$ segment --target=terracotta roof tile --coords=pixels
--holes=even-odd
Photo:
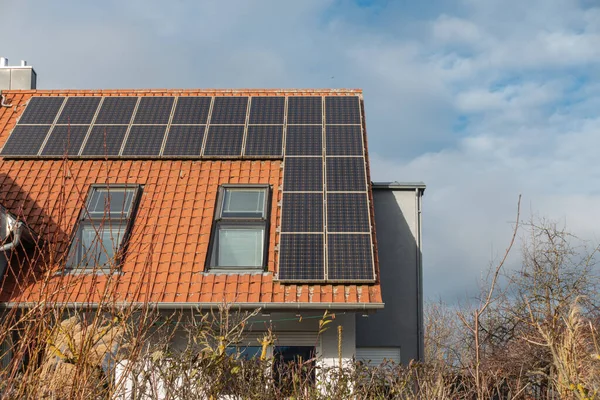
[[[227,302],[275,303],[292,302],[315,303],[357,303],[364,302],[381,303],[380,285],[283,284],[273,280],[277,262],[276,247],[279,241],[281,187],[283,174],[281,160],[53,160],[44,159],[10,160],[0,158],[0,204],[21,217],[48,242],[52,242],[55,263],[43,267],[47,272],[43,272],[35,265],[1,281],[0,301],[16,301],[35,300],[44,295],[48,300],[94,302],[107,295],[113,301],[188,302],[214,303]],[[124,259],[118,275],[63,275],[52,272],[60,268],[59,261],[68,248],[69,240],[92,183],[128,183],[145,185]],[[212,274],[204,272],[219,185],[226,183],[268,183],[274,186],[268,244],[267,274]],[[356,88],[336,91],[319,89],[299,90],[262,89],[252,90],[174,90],[154,89],[137,91],[105,90],[83,91],[3,91],[14,107],[0,109],[0,146],[4,143],[31,96],[89,96],[162,96],[166,95],[197,96],[227,95],[236,96],[259,95],[354,95],[362,92]]]
[[[261,291],[262,275],[258,274],[251,274],[250,279],[248,297],[248,302],[255,303],[260,302],[261,298]]]

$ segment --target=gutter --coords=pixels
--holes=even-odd
[[[208,310],[217,309],[226,303],[206,302],[162,302],[158,303],[146,302],[110,302],[102,304],[87,302],[57,302],[53,303],[41,301],[39,302],[8,302],[0,303],[0,308],[19,308],[23,309],[44,306],[75,309],[80,308],[86,308],[97,309],[99,306],[109,308],[124,308],[128,307],[141,308],[147,307],[148,308],[162,310],[188,309],[201,310]],[[286,310],[334,310],[363,311],[378,310],[384,308],[384,303],[335,303],[321,302],[317,303],[281,302],[272,303],[264,302],[254,302],[250,303],[230,303],[226,305],[234,309]]]
[[[426,184],[423,182],[372,182],[372,189],[375,190],[387,189],[398,190],[414,190],[419,189],[423,192],[426,188]]]

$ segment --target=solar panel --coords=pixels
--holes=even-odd
[[[328,279],[333,280],[374,280],[374,274],[371,236],[368,234],[328,234],[327,243],[328,265]]]
[[[323,232],[323,193],[291,193],[283,192],[282,213],[281,232]]]
[[[250,156],[282,156],[283,129],[283,125],[271,125],[269,126],[248,126],[245,150],[245,155]]]
[[[36,155],[38,152],[46,136],[50,129],[50,125],[40,126],[27,126],[17,125],[5,144],[2,151],[2,155]]]
[[[286,155],[322,155],[323,151],[322,140],[322,126],[308,125],[291,125],[293,126],[288,126],[286,136]]]
[[[284,169],[284,191],[323,191],[323,159],[320,157],[286,157]]]
[[[124,125],[94,125],[82,152],[82,155],[97,156],[116,156],[119,152],[128,127]]]
[[[96,112],[101,99],[101,97],[68,97],[57,122],[59,124],[90,124]]]
[[[326,124],[361,124],[360,115],[360,104],[358,96],[327,96],[325,99],[326,114]]]
[[[103,102],[94,124],[129,124],[138,99],[137,97],[106,97]]]
[[[174,97],[142,97],[138,106],[133,123],[136,124],[167,124],[171,114]]]
[[[40,155],[49,156],[77,155],[88,131],[90,125],[56,125],[52,131]]]
[[[363,157],[327,157],[327,191],[365,191],[368,189],[365,179],[365,162]]]
[[[179,126],[171,125],[164,150],[163,151],[163,155],[168,156],[200,156],[205,129],[205,126],[201,125],[193,125]]]
[[[282,234],[280,237],[279,270],[279,279],[284,280],[320,280],[324,279],[324,252],[323,235],[319,234]]]
[[[240,156],[241,154],[244,130],[244,126],[228,126],[210,126],[204,151],[204,155],[209,156]]]
[[[315,96],[306,96],[304,97],[289,97],[288,101],[287,124],[322,124],[322,98]]]
[[[172,122],[172,124],[206,124],[209,112],[211,100],[211,97],[179,97],[175,110]]]
[[[327,193],[327,228],[328,232],[370,232],[369,213],[366,193]]]
[[[284,124],[285,102],[285,97],[253,97],[250,108],[249,124]]]
[[[360,125],[328,125],[326,128],[326,155],[348,155],[363,156],[363,141],[361,127]]]
[[[160,151],[166,130],[166,125],[159,125],[147,126],[133,125],[130,131],[122,155],[147,156],[159,156]]]
[[[58,112],[64,101],[64,97],[32,97],[28,104],[19,121],[19,124],[52,124],[54,121]]]
[[[213,124],[245,124],[248,99],[248,97],[215,97],[210,123]]]

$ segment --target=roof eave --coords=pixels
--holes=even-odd
[[[384,308],[384,303],[344,303],[322,302],[315,303],[301,302],[245,302],[241,303],[228,303],[227,306],[234,309],[256,309],[276,311],[307,310],[336,310],[359,311],[379,310]],[[222,307],[225,303],[205,302],[162,302],[154,303],[132,302],[122,302],[103,304],[83,302],[58,302],[56,303],[46,303],[43,305],[49,307],[68,308],[72,309],[81,308],[90,308],[95,309],[101,306],[108,308],[126,308],[126,307],[155,309],[164,310],[190,309],[201,310],[210,310]],[[21,308],[28,309],[42,306],[42,302],[6,302],[0,304],[0,308]]]
[[[391,190],[414,190],[418,189],[424,191],[426,188],[426,184],[423,182],[400,182],[394,181],[396,182],[372,182],[372,190],[380,190],[384,189]]]

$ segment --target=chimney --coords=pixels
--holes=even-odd
[[[4,57],[0,57],[0,90],[27,90],[36,89],[37,76],[35,71],[32,66],[28,66],[26,60],[21,60],[20,66],[8,66],[8,59]]]

